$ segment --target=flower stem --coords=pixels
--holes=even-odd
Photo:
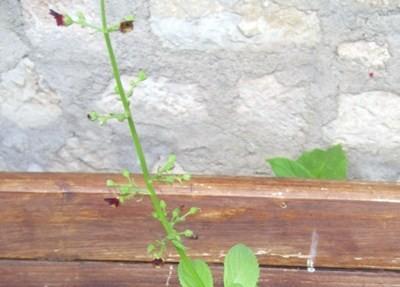
[[[164,229],[168,237],[173,237],[176,233],[173,227],[166,217],[160,205],[160,200],[157,195],[154,188],[144,154],[132,115],[130,104],[122,83],[119,69],[111,41],[108,27],[107,26],[107,21],[105,4],[105,0],[100,0],[102,27],[102,33],[103,33],[112,69],[117,88],[126,116],[131,136],[143,175],[144,180],[153,208],[157,214],[157,218]],[[187,264],[192,274],[197,280],[200,285],[195,287],[204,287],[190,260],[185,251],[185,249],[171,241],[184,264]]]

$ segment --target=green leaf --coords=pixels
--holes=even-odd
[[[161,173],[165,173],[170,171],[175,167],[176,159],[176,155],[169,155],[167,160],[165,164],[160,168],[158,172]]]
[[[113,180],[109,179],[106,181],[106,186],[109,187],[114,187],[116,184]]]
[[[126,178],[130,178],[130,174],[129,170],[125,169],[122,170],[122,175]]]
[[[336,145],[326,150],[316,149],[305,152],[295,161],[285,158],[273,158],[266,161],[270,164],[275,175],[282,177],[307,178],[318,179],[343,180],[347,179],[347,160],[346,155],[341,146],[342,145]]]
[[[187,262],[180,261],[178,268],[178,275],[180,283],[182,287],[194,287],[201,286],[208,287],[213,287],[213,279],[211,271],[208,266],[206,262],[202,260],[195,260]],[[189,265],[191,263],[194,268],[198,278],[195,277],[190,271]],[[198,281],[200,278],[201,282]]]
[[[297,162],[301,164],[312,174],[313,178],[321,179],[344,180],[347,178],[347,160],[345,152],[343,150],[341,145],[336,145],[326,150],[316,149],[303,153],[297,161]]]
[[[260,272],[258,262],[256,257],[250,248],[242,244],[237,244],[231,248],[225,258],[224,263],[224,286],[227,287],[255,287],[258,281]]]
[[[127,21],[134,21],[135,20],[135,16],[131,15],[128,15],[124,17],[124,20]]]
[[[148,244],[147,249],[147,253],[151,254],[155,249],[155,245],[153,244]]]
[[[79,24],[80,23],[84,23],[86,22],[86,18],[83,12],[78,12],[77,15]]]
[[[165,201],[164,200],[160,200],[160,206],[163,212],[164,211],[165,213],[167,206],[167,205]]]
[[[285,158],[278,157],[276,158],[269,159],[266,161],[270,164],[275,176],[280,177],[284,177],[305,178],[313,178],[310,172],[301,164],[295,161]]]
[[[141,70],[140,72],[139,70],[137,77],[139,81],[143,81],[147,79],[147,75],[146,75],[145,71]]]
[[[191,175],[189,174],[183,174],[182,179],[182,180],[187,181],[189,181],[191,179]]]
[[[200,208],[196,207],[191,207],[187,213],[186,215],[193,215],[199,212],[200,210]]]

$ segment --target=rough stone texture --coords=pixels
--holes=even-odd
[[[314,46],[320,41],[320,31],[319,20],[315,12],[311,11],[304,12],[291,7],[283,7],[275,4],[271,1],[248,0],[244,1],[220,1],[212,0],[190,1],[184,0],[174,1],[150,0],[151,24],[153,32],[161,39],[163,46],[179,49],[189,49],[210,50],[223,48],[230,49],[267,49],[277,45],[296,44],[307,46]]]
[[[390,59],[390,55],[387,46],[387,44],[382,46],[378,45],[376,42],[372,42],[358,41],[359,42],[347,43],[343,43],[338,46],[338,52],[339,58],[345,61],[352,61],[357,62],[367,67],[384,67],[386,62]]]
[[[34,65],[29,59],[25,59],[20,62],[16,68],[2,74],[0,86],[0,99],[1,103],[0,111],[2,116],[13,122],[21,128],[33,128],[48,125],[55,121],[62,113],[59,104],[59,97],[46,88],[34,69]]]
[[[399,111],[400,99],[398,95],[387,92],[379,91],[372,91],[359,94],[341,94],[339,98],[338,117],[324,129],[324,137],[329,141],[338,141],[345,144],[348,149],[353,150],[352,156],[360,159],[351,161],[353,169],[358,170],[363,176],[367,177],[372,176],[375,171],[384,172],[395,177],[397,173],[395,167],[400,158],[400,115]]]
[[[150,166],[157,166],[171,153],[176,153],[181,169],[198,174],[222,174],[271,175],[270,170],[265,164],[265,158],[279,155],[296,157],[305,149],[342,143],[349,155],[351,179],[400,180],[400,2],[396,0],[349,0],[319,1],[297,0],[109,0],[109,21],[118,22],[127,14],[136,14],[135,33],[113,35],[125,84],[133,79],[140,68],[146,70],[150,78],[138,87],[132,97],[132,107]],[[98,23],[98,2],[90,0],[69,1],[63,0],[1,0],[0,5],[0,137],[0,170],[53,171],[117,171],[125,167],[138,170],[127,128],[124,124],[113,122],[101,127],[85,118],[89,111],[108,112],[120,111],[120,104],[113,92],[114,87],[102,36],[80,27],[57,27],[48,12],[49,7],[73,15],[83,10],[89,20]]]

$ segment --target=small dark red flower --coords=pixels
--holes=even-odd
[[[125,33],[131,32],[132,31],[134,27],[133,22],[133,20],[125,20],[127,21],[122,21],[119,28],[120,32]]]
[[[104,198],[104,201],[108,203],[110,206],[114,207],[118,207],[120,204],[120,200],[117,198]]]
[[[163,259],[159,258],[155,258],[151,263],[152,263],[154,267],[159,268],[164,264],[164,263]]]
[[[50,9],[49,12],[50,12],[49,14],[53,16],[55,18],[57,26],[65,26],[64,15],[61,14],[57,12],[52,9]]]
[[[372,78],[374,77],[374,72],[369,72],[369,77]]]

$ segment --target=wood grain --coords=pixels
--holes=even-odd
[[[49,262],[27,261],[0,261],[0,287],[34,287],[39,286],[64,287],[126,287],[130,286],[141,287],[152,287],[156,286],[179,287],[176,270],[176,265],[165,265],[160,268],[155,268],[150,264],[137,263],[133,264],[90,262]],[[269,268],[262,268],[259,286],[264,287],[377,287],[400,287],[400,273],[394,272],[386,272],[334,271],[320,270],[310,273],[304,270]],[[215,287],[223,287],[222,268],[218,266],[212,266],[214,277]]]
[[[305,267],[310,253],[312,233],[318,240],[315,262],[316,267],[387,269],[400,270],[400,185],[393,183],[374,183],[295,181],[255,178],[214,178],[200,177],[183,186],[159,186],[160,194],[172,208],[183,205],[200,207],[203,211],[182,225],[182,229],[189,227],[198,234],[199,240],[187,240],[191,256],[199,257],[211,262],[221,262],[226,251],[239,241],[248,245],[257,253],[260,263],[275,266],[296,266]],[[117,175],[94,174],[18,174],[2,173],[0,177],[0,258],[8,259],[96,260],[143,261],[150,260],[145,251],[146,245],[153,240],[161,238],[162,232],[157,222],[150,218],[150,204],[145,198],[142,202],[131,201],[119,208],[111,208],[102,200],[112,192],[103,186],[107,178],[121,179]],[[173,263],[178,258],[171,252],[168,259]]]

